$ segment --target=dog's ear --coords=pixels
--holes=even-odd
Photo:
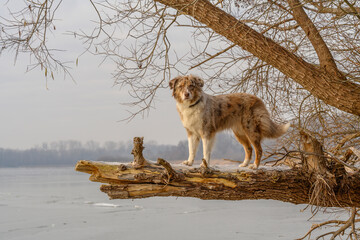
[[[202,88],[204,85],[204,81],[200,78],[196,76],[191,76],[192,80],[196,82],[195,83],[198,87]]]
[[[174,89],[176,85],[178,80],[182,78],[180,77],[181,76],[177,77],[169,81],[169,83],[170,89]]]

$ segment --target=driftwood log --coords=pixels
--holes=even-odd
[[[106,183],[99,188],[113,199],[129,199],[159,196],[193,197],[203,199],[239,200],[252,199],[270,199],[299,204],[308,204],[323,207],[360,207],[360,175],[358,171],[346,172],[343,165],[339,163],[330,164],[325,158],[321,146],[316,139],[303,131],[304,145],[304,158],[302,167],[261,167],[256,170],[241,168],[231,169],[223,167],[209,168],[205,165],[199,168],[193,168],[181,165],[172,165],[163,159],[158,159],[157,163],[146,161],[142,154],[143,146],[143,138],[134,138],[134,148],[132,152],[134,156],[134,162],[125,164],[87,161],[83,159],[76,164],[76,171],[85,172],[91,174],[90,181]]]

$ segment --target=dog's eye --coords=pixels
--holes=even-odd
[[[189,85],[188,89],[191,90],[192,90],[196,87],[193,85]]]

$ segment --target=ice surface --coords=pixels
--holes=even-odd
[[[106,195],[99,190],[100,184],[88,181],[89,174],[76,172],[71,168],[54,168],[50,169],[36,168],[0,169],[0,239],[13,240],[61,240],[65,239],[84,240],[105,240],[110,239],[153,240],[172,239],[221,240],[248,239],[255,240],[294,239],[300,237],[307,232],[312,223],[324,220],[321,214],[310,222],[306,220],[312,215],[308,211],[300,212],[305,207],[269,200],[243,201],[202,200],[190,198],[154,198],[134,200],[108,200]]]

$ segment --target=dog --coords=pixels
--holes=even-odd
[[[220,131],[228,129],[232,130],[239,143],[243,145],[245,152],[245,158],[243,162],[239,167],[247,167],[251,161],[252,155],[252,145],[255,153],[254,164],[248,166],[253,169],[258,169],[262,155],[261,141],[265,138],[276,138],[281,136],[288,130],[290,123],[280,125],[273,122],[262,100],[253,95],[245,93],[236,93],[213,96],[203,92],[204,81],[199,77],[191,75],[179,76],[169,81],[169,86],[176,101],[176,107],[183,125],[187,131],[189,154],[188,160],[182,163],[189,166],[193,164],[199,143],[201,138],[203,146],[203,157],[209,167],[210,165],[210,157],[216,133]]]

